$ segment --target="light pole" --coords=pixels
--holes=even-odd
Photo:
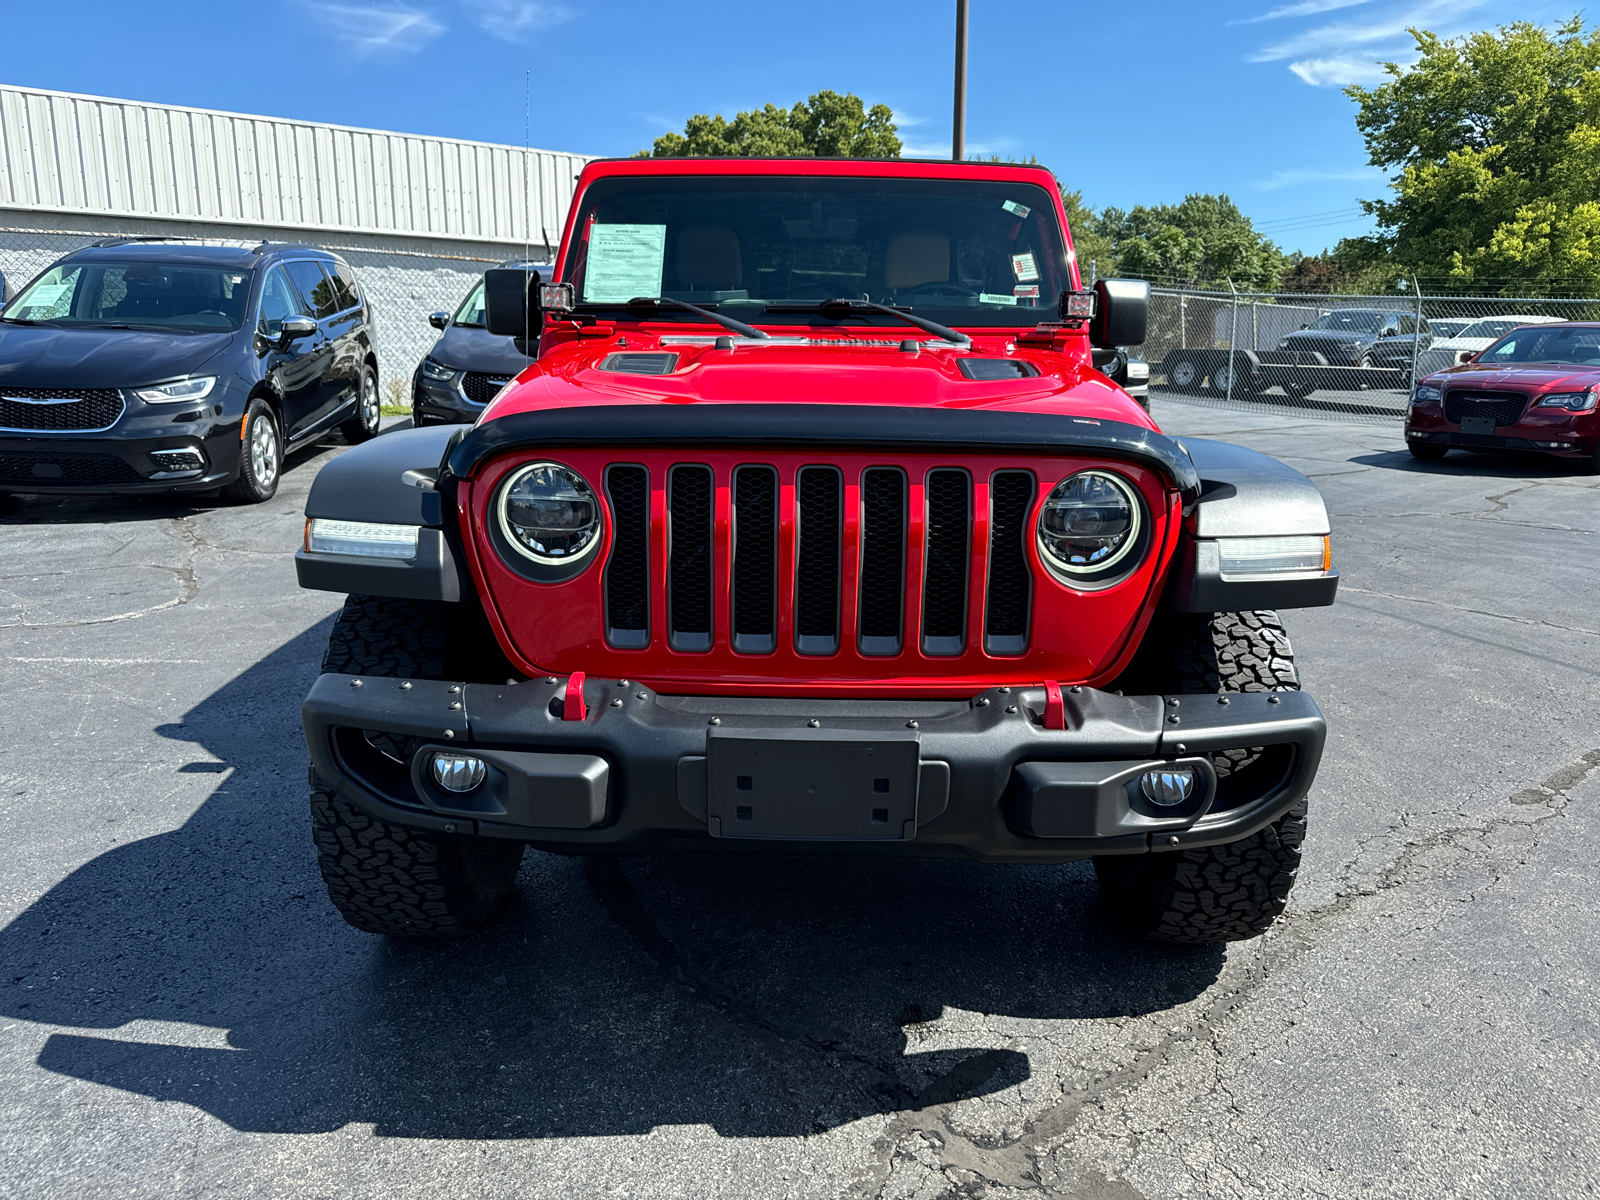
[[[960,162],[964,157],[964,140],[968,10],[968,0],[956,0],[955,72],[954,87],[954,109],[952,159]]]

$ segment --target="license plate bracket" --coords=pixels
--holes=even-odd
[[[716,728],[708,731],[707,762],[707,824],[712,837],[784,840],[908,840],[915,835],[920,759],[918,735],[856,730],[777,729],[760,731]]]
[[[1495,421],[1493,417],[1486,416],[1484,417],[1462,417],[1459,423],[1462,434],[1494,436],[1495,431]]]

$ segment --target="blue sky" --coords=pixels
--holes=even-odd
[[[517,144],[605,155],[632,153],[698,110],[727,114],[771,102],[786,105],[821,88],[851,91],[895,109],[909,153],[949,155],[954,0],[861,0],[853,5],[701,1],[691,4],[606,0],[289,0],[249,6],[176,0],[75,0],[57,5],[7,5],[5,82],[71,91]],[[1312,252],[1368,228],[1356,201],[1385,194],[1383,176],[1369,167],[1341,84],[1377,80],[1379,60],[1408,58],[1411,24],[1449,35],[1523,18],[1548,23],[1573,13],[1573,0],[1272,0],[1217,4],[1156,0],[1093,4],[1077,0],[971,0],[967,151],[1037,157],[1094,205],[1176,202],[1189,192],[1226,192],[1282,247]],[[534,71],[531,114],[525,121],[525,79]]]

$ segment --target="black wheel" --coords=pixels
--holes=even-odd
[[[1584,475],[1600,475],[1600,444],[1586,457],[1580,460],[1577,465],[1577,473]]]
[[[1413,457],[1419,460],[1432,462],[1442,460],[1448,452],[1449,447],[1443,444],[1428,442],[1408,441],[1408,450]]]
[[[351,926],[370,932],[413,938],[446,938],[482,928],[499,919],[514,900],[514,882],[524,849],[520,842],[412,830],[375,820],[338,795],[313,773],[311,779],[311,818],[318,863],[332,903]],[[465,602],[455,604],[352,595],[335,623],[321,669],[326,672],[407,678],[497,682],[512,674],[479,607]]]
[[[356,444],[369,440],[379,432],[381,421],[381,401],[376,370],[369,364],[363,366],[358,388],[357,410],[354,416],[340,425],[340,430],[348,444]]]
[[[1235,397],[1252,395],[1256,390],[1253,386],[1253,372],[1249,362],[1241,358],[1236,363],[1230,363],[1225,357],[1212,372],[1209,383],[1210,388],[1224,397],[1230,394]]]
[[[1282,385],[1285,392],[1290,398],[1303,399],[1309,396],[1315,389],[1313,385],[1292,381]]]
[[[1235,843],[1140,855],[1095,857],[1094,864],[1108,906],[1116,920],[1136,936],[1171,942],[1204,943],[1241,940],[1261,935],[1283,911],[1298,869],[1307,816],[1303,801],[1271,825]],[[1132,667],[1119,682],[1124,691],[1199,694],[1299,690],[1292,646],[1275,612],[1261,611],[1215,614],[1170,614],[1151,628]],[[1213,761],[1220,779],[1245,768],[1261,755],[1260,747],[1215,754]]]
[[[249,402],[243,424],[240,452],[240,468],[238,478],[224,487],[223,492],[229,497],[249,503],[258,503],[271,499],[277,491],[282,469],[282,444],[275,413],[264,400],[257,398]]]
[[[1183,393],[1199,391],[1203,373],[1198,363],[1189,358],[1181,358],[1171,364],[1167,372],[1169,385],[1176,391]]]

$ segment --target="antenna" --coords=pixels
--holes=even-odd
[[[531,157],[531,68],[525,72],[525,143],[524,166],[524,264],[530,261],[531,253],[530,245],[532,216],[531,209],[531,190],[529,180]],[[525,317],[524,347],[531,339],[531,308],[525,295],[523,306]],[[529,282],[525,266],[525,291]]]

